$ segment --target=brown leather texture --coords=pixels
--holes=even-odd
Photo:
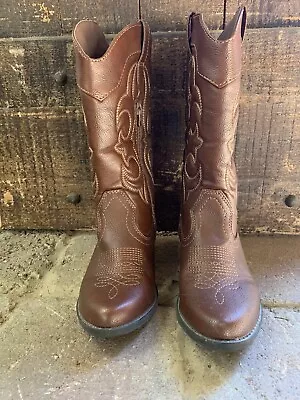
[[[241,7],[218,38],[214,38],[210,33],[201,15],[192,14],[189,19],[188,32],[189,49],[187,111],[187,127],[183,169],[183,190],[180,223],[180,292],[179,311],[191,327],[199,333],[212,339],[230,340],[244,337],[253,330],[259,317],[260,301],[257,287],[251,275],[246,262],[237,229],[237,181],[235,165],[233,156],[238,115],[242,58],[242,45],[246,21],[245,9]]]
[[[73,31],[73,40],[76,57],[76,77],[81,96],[94,175],[94,188],[96,208],[98,242],[82,283],[78,302],[79,312],[87,322],[97,327],[110,328],[121,326],[138,318],[149,309],[156,299],[156,292],[154,272],[154,250],[155,228],[151,155],[149,105],[150,97],[150,67],[151,35],[147,25],[142,21],[126,26],[109,45],[97,24],[91,21],[80,21]]]

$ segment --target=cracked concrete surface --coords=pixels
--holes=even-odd
[[[231,354],[210,351],[198,346],[188,338],[177,324],[174,306],[178,289],[177,256],[177,238],[173,236],[162,236],[157,238],[157,260],[156,264],[160,306],[152,321],[142,330],[123,338],[101,341],[90,338],[78,325],[75,313],[75,304],[81,280],[96,242],[95,234],[89,233],[59,234],[53,233],[25,233],[1,232],[0,237],[1,254],[0,259],[0,399],[24,400],[29,399],[77,399],[162,400],[259,399],[300,399],[300,291],[300,237],[242,237],[244,249],[251,268],[260,286],[264,308],[264,317],[261,331],[253,345],[243,353]]]

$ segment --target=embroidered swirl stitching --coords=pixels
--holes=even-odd
[[[202,147],[203,141],[200,135],[199,126],[199,121],[202,111],[201,92],[195,81],[195,57],[192,56],[191,65],[190,84],[188,88],[189,107],[188,114],[189,126],[186,140],[187,156],[186,154],[183,170],[184,182],[183,186],[184,194],[184,201],[188,200],[189,193],[197,189],[201,182],[202,176],[201,165],[198,159],[198,150]],[[192,118],[194,123],[191,122]]]
[[[143,254],[141,249],[137,248],[115,248],[102,253],[100,262],[99,263],[99,270],[96,275],[97,278],[95,286],[100,288],[109,287],[108,297],[111,299],[115,298],[118,294],[120,286],[136,286],[140,284],[143,276]]]
[[[203,189],[200,194],[197,200],[194,204],[189,210],[189,217],[191,222],[190,224],[190,228],[186,235],[181,235],[181,246],[186,247],[191,243],[194,238],[194,236],[201,228],[201,218],[199,218],[197,223],[195,214],[201,215],[202,210],[206,207],[207,203],[212,201],[216,201],[222,209],[224,216],[227,216],[228,220],[224,218],[222,222],[222,228],[224,233],[227,233],[228,229],[228,225],[233,230],[233,213],[231,204],[226,195],[220,190],[212,194],[210,190]]]
[[[234,192],[236,191],[236,171],[234,159],[233,155],[235,142],[235,135],[231,135],[231,136],[227,143],[228,152],[230,155],[230,161],[227,163],[225,177],[226,186],[229,191]],[[231,131],[235,132],[236,130],[238,118],[239,110],[239,102],[240,92],[238,91],[235,99],[232,111],[231,126],[229,129],[229,133]]]
[[[188,271],[194,275],[195,287],[199,289],[215,289],[214,297],[218,304],[223,304],[225,300],[225,295],[223,289],[228,288],[235,291],[239,287],[238,282],[239,276],[235,262],[233,249],[231,248],[232,244],[231,242],[225,246],[210,246],[204,247],[198,246],[194,246],[189,249],[188,258]]]
[[[99,184],[98,179],[94,166],[93,161],[93,157],[94,157],[92,148],[89,145],[88,147],[90,155],[90,163],[92,167],[93,179],[93,189],[94,197],[95,199],[98,195],[99,191]],[[85,112],[82,106],[82,110],[85,128],[88,131],[87,121]]]
[[[99,183],[98,179],[97,174],[93,165],[93,151],[91,147],[89,145],[90,159],[90,164],[92,165],[93,181],[93,188],[94,198],[96,198],[98,196],[99,192]]]
[[[200,72],[198,68],[198,62],[196,71],[198,75],[206,80],[215,86],[219,88],[222,88],[226,86],[234,81],[241,76],[241,67],[230,79],[229,77],[224,81],[219,83],[205,75],[201,73]],[[192,46],[196,55],[196,58],[198,61],[197,48],[193,43]],[[219,41],[218,44],[222,44],[225,42],[223,41]],[[228,54],[229,52],[228,57],[230,57],[230,49],[229,47]]]
[[[127,195],[123,192],[118,190],[105,193],[102,198],[98,205],[97,210],[98,233],[99,243],[103,238],[104,234],[107,224],[107,219],[106,214],[107,210],[113,201],[117,201],[121,203],[124,208],[126,213],[125,222],[128,233],[136,240],[140,243],[146,245],[150,244],[152,239],[151,235],[147,236],[141,232],[136,221],[136,209],[135,204],[131,202]]]
[[[139,193],[140,197],[148,204],[152,204],[151,191],[149,187],[148,179],[152,180],[150,147],[148,143],[148,131],[149,127],[148,118],[145,114],[148,92],[149,94],[149,78],[144,64],[135,63],[132,67],[128,75],[127,88],[126,92],[121,98],[117,107],[117,122],[118,140],[115,146],[115,151],[122,156],[122,166],[121,173],[122,183],[125,188],[131,191]]]

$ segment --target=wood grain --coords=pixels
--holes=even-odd
[[[60,1],[60,8],[63,32],[64,33],[70,33],[78,21],[82,19],[91,19],[97,21],[105,32],[110,33],[116,33],[123,29],[126,25],[135,21],[139,18],[139,13],[138,0],[129,0],[131,1],[117,0],[112,1],[110,0],[86,0],[68,1]]]
[[[192,12],[200,12],[204,14],[207,25],[213,29],[219,29],[223,22],[224,0],[216,0],[199,2],[199,0],[176,1],[170,0],[141,0],[141,9],[142,17],[149,22],[150,26],[153,31],[172,31],[185,30],[186,28],[188,16]]]
[[[54,0],[33,1],[29,0],[3,0],[1,4],[0,17],[0,38],[15,37],[48,36],[70,34],[76,23],[82,19],[92,19],[98,22],[106,33],[116,33],[129,23],[135,21],[139,16],[138,0],[128,1],[117,0],[113,2],[109,0],[80,0],[76,1]],[[209,27],[216,29],[220,28],[223,22],[224,0],[215,0],[208,2],[201,2],[194,0],[185,1],[159,0],[140,0],[142,17],[149,22],[153,31],[176,31],[185,30],[188,16],[192,12],[202,12]],[[248,27],[300,26],[300,13],[299,0],[280,1],[276,0],[226,0],[227,20],[233,15],[239,5],[245,4],[248,11]]]
[[[247,9],[248,19],[248,28],[300,26],[300,9],[299,0],[279,1],[281,0],[229,0],[202,2],[191,0],[183,2],[175,2],[171,0],[141,0],[141,9],[143,17],[149,21],[151,28],[155,31],[168,31],[185,30],[188,16],[192,12],[203,13],[208,26],[214,29],[221,28],[223,21],[224,4],[226,9],[226,20],[229,20],[234,14],[239,6],[245,5]]]
[[[277,27],[300,26],[300,5],[299,0],[288,0],[290,1],[274,0],[226,0],[226,20],[229,20],[234,14],[239,6],[244,5],[246,6],[248,19],[247,24],[249,28],[264,27]]]
[[[0,33],[0,37],[25,37],[39,35],[61,35],[62,33],[59,0],[21,0],[2,0],[1,4],[0,17],[1,24]]]
[[[70,38],[52,38],[28,41],[20,40],[0,42],[0,56],[5,57],[14,68],[0,75],[1,102],[0,161],[0,211],[3,227],[72,229],[93,226],[93,211],[88,156],[78,96],[75,86],[72,48]],[[299,160],[300,156],[300,79],[297,66],[300,58],[300,28],[295,28],[249,29],[246,37],[240,117],[237,135],[236,158],[239,180],[239,220],[242,231],[300,232],[299,208],[300,190],[298,183],[300,174]],[[186,55],[185,33],[155,34],[153,39],[152,104],[154,167],[158,229],[163,230],[176,230],[178,222],[180,185],[180,173],[184,140],[184,124],[185,106],[184,75]],[[57,71],[65,68],[69,78],[64,86],[59,85],[49,78]],[[65,197],[72,192],[79,193],[83,200],[76,206],[67,202]],[[295,195],[299,202],[293,207],[286,207],[284,200],[290,194]],[[14,75],[18,65],[23,65],[23,74]],[[57,54],[54,61],[50,54]],[[41,58],[41,52],[45,53],[45,59]]]
[[[88,161],[88,153],[84,133],[81,114],[75,109],[71,108],[53,109],[31,109],[2,111],[0,116],[1,132],[0,152],[1,190],[1,218],[3,227],[16,228],[47,228],[70,229],[90,226],[93,221],[93,214],[91,208],[91,185],[89,181],[90,173]],[[80,193],[81,201],[77,206],[67,202],[66,197],[71,193]],[[10,195],[10,201],[5,200],[5,193],[7,199]]]
[[[40,107],[74,106],[74,99],[79,106],[79,101],[77,94],[73,61],[73,52],[71,38],[65,38],[53,37],[51,38],[22,39],[6,40],[0,40],[0,56],[2,61],[0,65],[1,70],[0,77],[0,107],[7,108]],[[58,73],[65,73],[67,82],[57,82],[55,78]]]
[[[0,65],[0,108],[52,107],[61,106],[74,106],[81,107],[76,86],[73,47],[70,36],[58,37],[4,40],[0,40],[0,57],[3,61]],[[175,93],[179,91],[184,91],[184,72],[186,61],[185,35],[181,33],[169,33],[167,36],[163,34],[155,34],[153,42],[153,62],[152,66],[153,78],[152,84],[153,92],[160,92],[171,91]],[[61,72],[66,74],[66,82],[57,82],[55,78]],[[172,64],[168,63],[170,55],[172,59]],[[107,35],[110,41],[113,35]]]
[[[104,0],[79,0],[75,1],[57,0],[3,0],[1,3],[0,18],[1,25],[0,32],[0,37],[23,37],[60,35],[70,33],[78,21],[82,19],[92,19],[98,22],[105,32],[111,32],[115,33],[122,29],[125,25],[138,19],[138,0],[130,1],[114,0],[116,1]]]

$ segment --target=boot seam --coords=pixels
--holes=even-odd
[[[230,79],[226,79],[226,80],[220,83],[218,83],[212,79],[209,78],[205,75],[200,73],[198,67],[198,53],[197,48],[195,44],[191,44],[191,48],[192,46],[195,50],[195,56],[194,56],[196,60],[196,71],[198,75],[206,80],[215,86],[220,89],[223,88],[234,81],[241,76],[241,69]]]
[[[141,52],[140,51],[136,51],[136,52],[130,54],[127,58],[124,64],[118,83],[109,91],[103,95],[100,95],[96,92],[90,92],[87,90],[83,88],[77,83],[78,88],[95,99],[101,102],[103,101],[118,88],[121,84],[123,78],[125,74],[125,70],[127,66],[129,59],[130,58],[136,54]]]
[[[131,29],[132,29],[140,25],[140,22],[137,23],[126,28],[122,31],[119,33],[121,33],[113,44],[108,50],[105,54],[105,55],[99,58],[95,59],[92,58],[87,55],[78,41],[75,35],[76,26],[74,31],[73,32],[73,38],[74,44],[78,50],[82,57],[91,62],[100,62],[103,60],[107,59],[113,49],[118,42],[123,36],[126,33]]]

